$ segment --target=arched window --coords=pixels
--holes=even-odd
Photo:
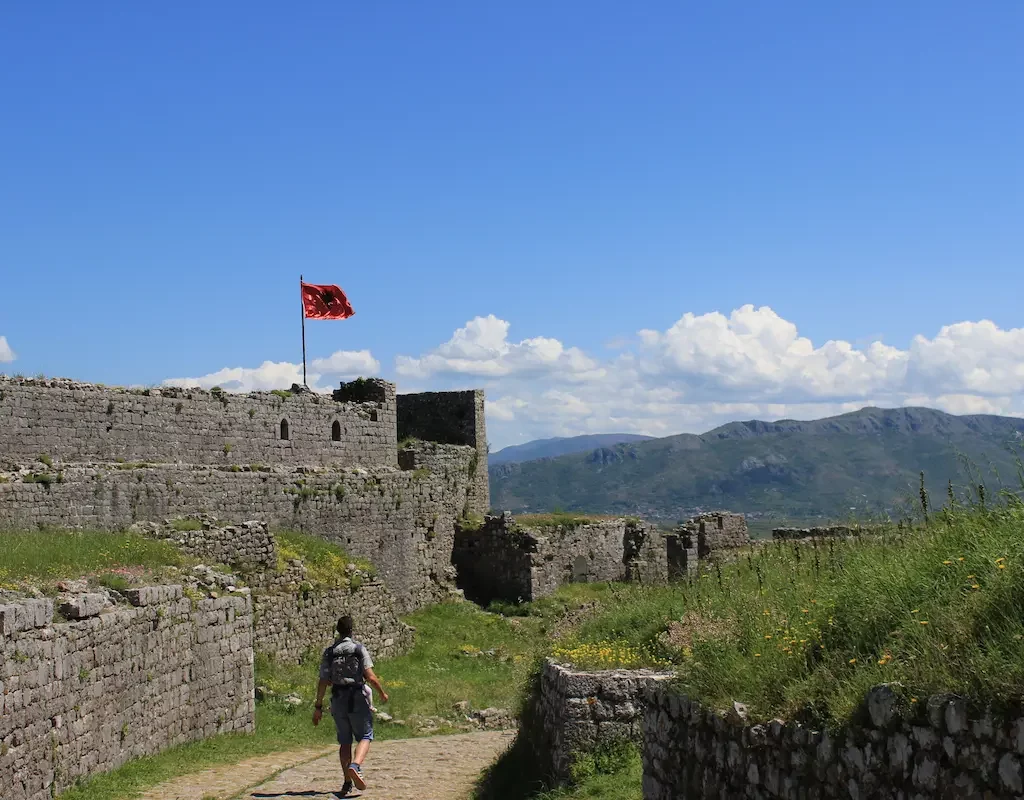
[[[341,441],[341,427],[339,421],[334,421],[332,427],[331,435],[332,441],[339,442]]]
[[[280,425],[280,440],[289,440],[290,436],[289,425],[287,419],[282,419]]]

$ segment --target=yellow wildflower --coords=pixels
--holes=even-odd
[[[849,664],[855,664],[857,660],[856,658],[852,658],[849,660]]]
[[[923,620],[918,623],[923,626],[927,626],[929,624],[928,621],[925,621]]]

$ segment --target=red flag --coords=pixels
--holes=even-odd
[[[348,318],[354,315],[354,311],[345,294],[337,285],[315,285],[302,282],[301,287],[304,318],[327,320]]]

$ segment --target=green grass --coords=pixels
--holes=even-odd
[[[451,602],[439,604],[413,613],[405,620],[416,628],[415,644],[410,653],[391,659],[377,661],[375,668],[391,698],[386,707],[373,699],[379,709],[410,724],[405,727],[382,723],[379,731],[384,735],[410,736],[417,718],[433,717],[446,719],[450,730],[463,721],[454,706],[467,700],[473,710],[493,707],[517,710],[525,682],[536,658],[547,642],[540,631],[545,621],[540,617],[532,619],[507,618],[482,611],[472,604]],[[317,652],[306,655],[302,666],[273,664],[262,658],[258,660],[258,680],[280,696],[292,692],[311,702],[315,697]]]
[[[353,563],[362,570],[371,574],[376,575],[375,567],[368,561],[350,558],[340,546],[319,537],[293,531],[275,531],[274,535],[277,542],[279,567],[283,570],[288,559],[302,558],[307,570],[307,576],[313,583],[324,586],[336,586],[349,582],[349,575],[346,571],[346,565]]]
[[[180,553],[171,543],[148,539],[136,534],[124,533],[50,531],[0,532],[0,584],[21,580],[50,580],[74,577],[127,568],[157,569],[169,566],[180,566],[184,560]]]
[[[908,706],[934,692],[955,692],[978,704],[1008,711],[1024,700],[1024,505],[1012,499],[999,508],[955,507],[932,517],[930,524],[904,533],[858,540],[773,544],[752,548],[734,561],[705,570],[689,582],[668,587],[615,587],[615,601],[580,627],[577,640],[561,648],[564,656],[612,644],[673,662],[681,689],[719,708],[735,700],[747,704],[756,718],[783,716],[829,722],[847,719],[859,707],[868,688],[881,683],[898,684]],[[663,635],[672,627],[673,641]]]

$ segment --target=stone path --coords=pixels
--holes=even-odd
[[[360,795],[368,800],[462,800],[468,797],[477,776],[512,742],[514,731],[486,731],[466,734],[374,742],[364,773],[369,787]],[[144,794],[141,800],[230,800],[280,800],[297,797],[329,800],[340,787],[341,779],[336,748],[281,753],[215,768],[163,784]]]

